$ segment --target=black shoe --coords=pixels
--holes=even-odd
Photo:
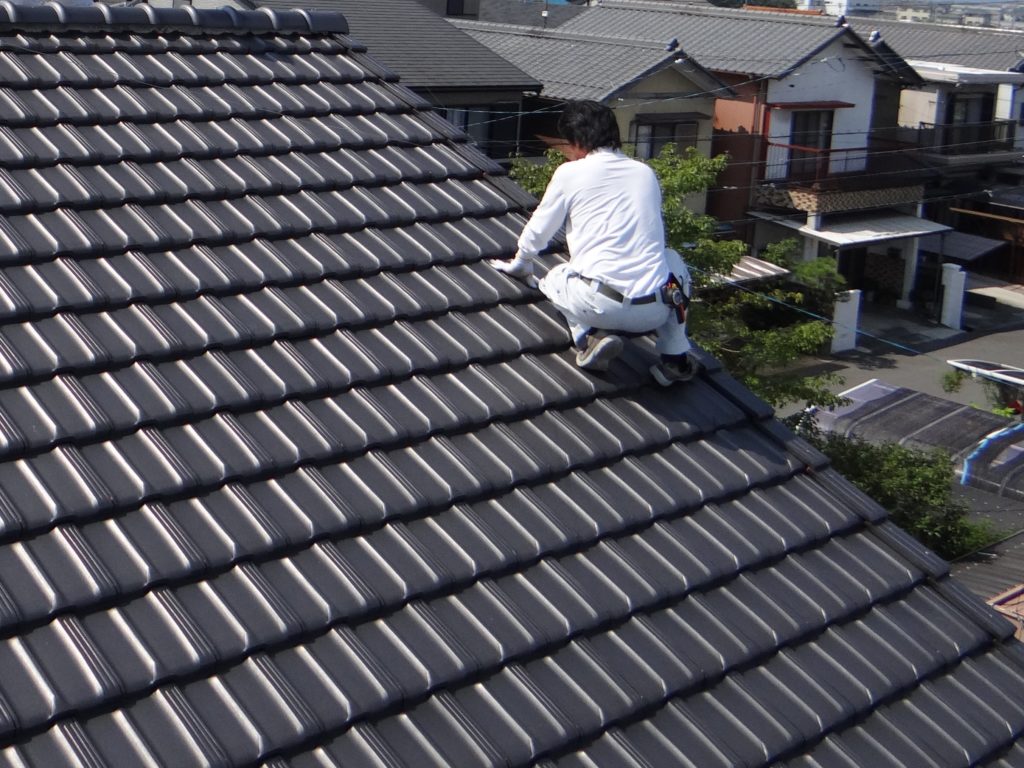
[[[661,386],[666,387],[679,383],[690,381],[700,371],[700,364],[692,359],[689,355],[683,355],[670,358],[663,358],[661,362],[650,367],[650,371],[655,379]]]
[[[587,347],[577,351],[576,360],[577,366],[584,369],[601,372],[607,370],[610,364],[622,351],[624,343],[621,337],[614,335],[607,335],[599,338],[592,334],[587,337]]]

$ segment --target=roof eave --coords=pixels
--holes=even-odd
[[[617,97],[634,85],[648,77],[670,67],[675,69],[693,81],[696,86],[705,92],[697,95],[719,98],[735,98],[738,93],[702,66],[693,58],[682,52],[673,52],[668,54],[661,60],[606,93],[601,99],[604,100]]]

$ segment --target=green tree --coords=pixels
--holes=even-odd
[[[968,519],[966,507],[952,498],[953,466],[948,454],[940,450],[925,451],[910,449],[894,443],[875,445],[859,439],[833,435],[811,434],[810,439],[831,461],[834,468],[888,510],[894,522],[942,557],[950,559],[975,551],[999,538],[999,533],[990,525]]]
[[[691,267],[697,300],[691,307],[688,327],[694,340],[723,363],[729,371],[762,398],[777,407],[790,403],[828,407],[839,401],[831,391],[840,380],[832,374],[807,375],[793,369],[802,357],[819,352],[832,336],[831,324],[813,316],[830,313],[835,289],[841,282],[832,260],[824,259],[803,263],[797,259],[795,240],[773,246],[761,256],[794,270],[791,281],[749,290],[731,285],[723,279],[747,250],[743,242],[715,239],[715,219],[693,211],[687,206],[687,197],[707,189],[727,165],[728,156],[704,157],[691,148],[681,153],[670,143],[656,158],[647,161],[660,179],[667,244],[681,252]],[[529,191],[539,197],[563,156],[552,150],[542,165],[520,158],[513,160],[512,176]]]

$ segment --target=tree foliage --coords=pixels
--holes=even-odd
[[[795,240],[770,246],[761,257],[792,269],[792,278],[784,283],[743,288],[724,281],[748,248],[740,241],[716,239],[714,218],[694,212],[687,204],[687,198],[710,187],[728,162],[728,156],[704,157],[691,148],[679,153],[671,143],[655,158],[648,161],[661,183],[667,244],[683,254],[691,268],[697,301],[691,305],[689,331],[694,340],[722,362],[729,371],[758,395],[775,406],[796,403],[828,407],[839,400],[831,391],[839,381],[833,374],[807,375],[793,369],[802,357],[818,353],[831,337],[831,324],[814,316],[830,315],[833,296],[841,282],[832,259],[799,262]],[[512,177],[534,195],[541,196],[555,168],[564,160],[560,154],[550,150],[543,165],[520,158],[513,161]]]
[[[890,512],[893,521],[942,557],[950,559],[975,551],[997,539],[999,535],[990,525],[972,521],[967,516],[967,508],[952,498],[952,486],[954,479],[953,465],[948,454],[941,450],[924,451],[911,449],[893,443],[871,444],[859,439],[840,436],[818,434],[810,438],[829,458],[836,469]]]

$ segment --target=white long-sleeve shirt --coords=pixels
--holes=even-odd
[[[618,150],[604,148],[592,151],[585,158],[564,163],[557,168],[540,202],[518,240],[519,254],[531,260],[546,246],[561,226],[565,223],[570,267],[581,275],[602,281],[629,297],[650,294],[666,282],[669,271],[666,261],[660,190],[654,171],[645,164],[627,157]]]

